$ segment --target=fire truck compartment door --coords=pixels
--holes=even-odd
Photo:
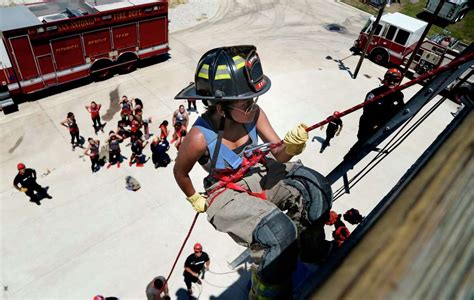
[[[37,59],[40,69],[43,80],[46,86],[53,85],[57,84],[57,76],[54,67],[52,57],[52,55],[45,55],[41,56],[38,56]]]
[[[10,44],[12,48],[16,63],[20,74],[19,75],[23,81],[25,80],[38,77],[39,72],[36,65],[32,49],[28,36],[22,36],[20,37],[10,38]]]
[[[81,40],[79,35],[55,40],[51,42],[52,47],[54,56],[56,63],[57,70],[62,70],[76,66],[80,65],[85,64],[85,61],[82,47]]]
[[[163,44],[167,42],[167,22],[165,17],[155,19],[141,22],[140,22],[139,26],[140,38],[140,49],[142,49],[158,45]]]
[[[137,46],[137,31],[136,24],[129,24],[127,25],[113,27],[112,30],[114,46],[115,49],[118,50]]]
[[[108,53],[111,51],[110,33],[108,28],[104,30],[101,30],[93,32],[83,34],[84,46],[87,57],[93,57],[101,54]]]

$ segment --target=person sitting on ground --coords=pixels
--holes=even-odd
[[[136,166],[139,167],[143,167],[144,158],[143,151],[144,147],[146,146],[148,142],[146,141],[144,142],[135,135],[131,135],[131,147],[132,153],[129,162],[129,166],[132,166],[136,159]]]
[[[122,137],[122,140],[119,142],[121,142],[125,139],[131,136],[131,134],[130,130],[126,129],[125,126],[126,126],[124,121],[120,120],[121,121],[118,121],[116,133],[117,134]]]
[[[167,152],[169,149],[169,143],[166,139],[155,137],[150,145],[150,147],[152,154],[152,160],[155,167],[155,168],[162,167],[166,167],[171,161],[171,160]]]

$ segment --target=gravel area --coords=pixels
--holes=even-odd
[[[218,0],[188,0],[186,4],[179,5],[174,8],[169,8],[169,21],[170,19],[169,31],[173,32],[185,29],[196,25],[207,20],[215,15],[219,7]]]
[[[169,31],[173,32],[185,29],[206,21],[209,18],[213,17],[216,13],[219,7],[218,0],[178,0],[177,2],[186,3],[180,4],[170,3],[170,7],[174,7],[169,9],[169,21],[170,19]],[[16,4],[22,4],[38,2],[38,0],[0,0],[0,6],[12,6]]]

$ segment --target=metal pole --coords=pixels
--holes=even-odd
[[[383,4],[380,6],[378,14],[375,21],[373,22],[371,31],[368,37],[368,39],[364,47],[363,51],[361,55],[358,63],[354,72],[353,79],[357,79],[356,78],[366,54],[369,45],[372,40],[373,36],[378,25],[386,5],[386,1],[383,1]]]
[[[445,2],[445,0],[440,0],[440,1],[433,15],[428,16],[429,21],[427,26],[421,36],[408,60],[402,73],[402,80],[406,73],[413,60],[420,48],[433,23],[434,19],[438,14]]]

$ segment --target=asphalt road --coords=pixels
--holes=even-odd
[[[213,47],[252,43],[257,46],[265,73],[272,79],[272,89],[258,100],[280,136],[301,122],[312,124],[324,119],[334,111],[344,109],[361,102],[368,91],[376,86],[386,70],[369,62],[365,62],[356,81],[350,77],[359,57],[351,57],[339,63],[332,59],[341,59],[350,55],[349,49],[367,17],[364,13],[339,3],[327,0],[257,1],[220,0],[218,13],[200,25],[170,34],[170,59],[105,81],[88,84],[21,105],[19,112],[0,116],[1,216],[1,273],[2,295],[4,299],[90,299],[97,294],[125,299],[144,299],[146,285],[155,275],[167,275],[195,213],[175,183],[171,167],[155,170],[149,162],[144,168],[129,167],[126,160],[120,169],[113,167],[91,175],[88,159],[80,157],[80,148],[71,153],[68,130],[59,125],[69,111],[75,112],[83,138],[94,136],[90,118],[84,107],[92,100],[103,104],[102,113],[108,121],[106,131],[114,129],[119,116],[116,102],[121,95],[141,98],[144,102],[144,115],[152,118],[151,131],[157,134],[159,122],[169,119],[180,103],[172,98],[193,79],[195,66],[202,54]],[[449,112],[455,110],[455,104],[445,103],[416,132],[350,192],[335,203],[335,209],[340,213],[354,206],[366,214],[382,198],[452,118]],[[248,272],[232,272],[226,265],[244,250],[224,234],[215,231],[201,215],[169,284],[172,298],[186,298],[182,272],[185,257],[192,252],[192,243],[201,242],[211,258],[211,271],[222,274],[207,273],[199,298],[245,299]],[[299,158],[307,165],[326,175],[337,164],[355,141],[360,111],[344,118],[344,129],[323,154],[319,154],[320,143],[317,138],[324,137],[324,132],[317,130],[309,135],[316,138]],[[36,169],[39,175],[51,170],[48,175],[39,178],[39,183],[50,187],[51,200],[43,199],[41,207],[28,202],[26,197],[12,188],[11,184],[16,172],[16,164],[20,161]],[[133,175],[143,186],[138,192],[125,190],[126,175]],[[190,174],[198,187],[205,173],[197,166]],[[329,24],[338,24],[346,28],[342,33],[330,32],[323,27]],[[406,100],[417,91],[416,87],[405,92]],[[130,155],[129,147],[122,147],[125,157]],[[104,141],[106,135],[99,133],[99,140]],[[172,159],[177,155],[173,148],[170,152]],[[353,171],[361,168],[368,158]],[[192,121],[198,116],[193,112]]]

